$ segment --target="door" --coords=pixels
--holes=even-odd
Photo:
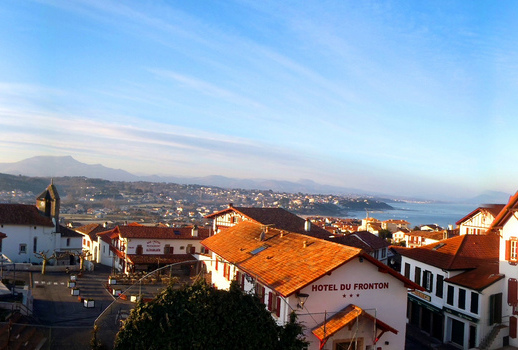
[[[462,346],[464,346],[464,323],[460,321],[453,319],[452,320],[451,337],[451,341],[456,344]]]

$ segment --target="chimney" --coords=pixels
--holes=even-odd
[[[191,233],[192,237],[198,237],[198,229],[197,225],[193,225]]]
[[[303,248],[306,248],[307,246],[307,242],[305,239],[303,242]]]
[[[228,208],[233,208],[233,203],[228,203]]]
[[[264,228],[261,232],[259,239],[260,241],[264,241],[265,237],[265,231]]]
[[[307,232],[311,231],[311,222],[308,218],[307,220],[306,218],[304,226],[304,230]]]

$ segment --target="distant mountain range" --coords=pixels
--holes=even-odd
[[[112,181],[135,181],[166,182],[182,184],[193,184],[226,188],[271,190],[277,192],[324,194],[373,194],[363,190],[318,184],[311,180],[301,180],[296,182],[262,179],[238,179],[215,175],[203,177],[183,177],[150,175],[152,176],[138,176],[121,169],[114,169],[98,164],[91,165],[80,162],[70,156],[36,156],[22,161],[11,163],[0,163],[0,173],[38,177],[84,176],[90,178],[97,178]]]
[[[225,188],[269,190],[276,192],[345,195],[366,195],[388,199],[394,199],[393,196],[352,188],[319,184],[311,180],[304,179],[296,182],[264,179],[238,179],[215,175],[203,177],[183,177],[150,175],[152,176],[138,176],[121,169],[114,169],[98,164],[91,165],[80,162],[69,156],[36,156],[22,161],[11,163],[0,163],[0,173],[38,177],[84,176],[90,178],[97,178],[112,181],[125,181],[130,182],[134,181],[165,182],[181,184],[192,184]],[[464,200],[463,202],[478,205],[486,203],[500,203],[505,204],[509,199],[510,194],[496,191],[487,191],[475,197]]]

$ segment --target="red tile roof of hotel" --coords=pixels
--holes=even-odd
[[[312,330],[312,333],[321,341],[322,341],[332,336],[337,332],[356,320],[359,317],[364,317],[368,318],[376,323],[378,329],[380,329],[385,332],[389,331],[397,335],[398,331],[380,320],[374,317],[356,305],[351,304],[334,315],[323,323]]]
[[[250,275],[255,277],[262,283],[278,292],[284,296],[288,296],[355,258],[360,256],[397,278],[411,288],[423,289],[359,249],[319,239],[296,233],[270,228],[263,234],[263,226],[252,221],[245,221],[235,226],[228,228],[217,234],[208,238],[201,242],[206,247],[227,261],[236,265],[242,270]]]
[[[498,261],[499,255],[499,237],[495,235],[463,235],[439,241],[435,243],[420,247],[413,248],[393,247],[398,253],[404,256],[427,264],[433,266],[447,270],[453,270],[472,269],[481,265]]]
[[[32,205],[16,204],[0,204],[0,223],[6,225],[31,225],[38,226],[53,227],[54,225],[50,217],[46,217],[38,210],[36,206]]]

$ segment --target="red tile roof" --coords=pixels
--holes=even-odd
[[[201,242],[206,247],[227,261],[238,266],[243,271],[257,278],[259,282],[275,290],[283,296],[289,296],[307,285],[348,262],[352,259],[360,256],[397,278],[410,287],[421,289],[420,287],[357,248],[350,247],[292,232],[269,228],[264,233],[262,225],[248,220],[237,225],[224,230],[218,234],[210,237]]]
[[[343,236],[336,236],[333,238],[328,238],[329,241],[345,245],[362,249],[369,253],[374,251],[380,249],[390,246],[388,242],[381,238],[369,232],[365,231],[360,231],[355,233]]]
[[[405,236],[416,236],[431,239],[437,240],[441,240],[444,238],[445,234],[445,230],[441,231],[424,231],[418,230],[416,231],[412,231],[405,234]]]
[[[108,230],[103,225],[95,223],[90,224],[86,225],[76,228],[75,230],[81,234],[88,235],[92,241],[96,241],[97,239],[97,233],[99,233]]]
[[[382,222],[387,223],[392,223],[398,225],[396,224],[407,225],[411,224],[407,221],[403,220],[392,219],[390,219]]]
[[[380,329],[385,332],[390,331],[396,335],[398,331],[380,320],[376,317],[374,317],[356,305],[351,304],[334,315],[325,322],[313,329],[312,332],[320,341],[327,339],[332,336],[337,332],[348,325],[359,317],[366,317],[375,322],[378,329]]]
[[[61,236],[61,237],[78,238],[83,236],[77,232],[62,225],[59,225],[59,232]]]
[[[105,231],[97,233],[96,235],[101,238],[102,241],[111,245],[111,241],[113,237],[114,238],[118,236],[118,234],[114,233],[113,230],[107,230],[109,231]]]
[[[459,225],[471,218],[475,215],[480,212],[481,213],[487,212],[489,214],[494,218],[500,213],[505,206],[504,204],[489,204],[484,206],[477,208],[456,222],[456,225]]]
[[[305,231],[305,220],[302,218],[282,208],[264,208],[242,207],[236,207],[230,206],[229,208],[204,216],[209,219],[230,212],[236,212],[246,217],[250,220],[263,225],[273,225],[275,228],[288,231],[325,239],[329,236],[329,232],[315,224],[312,224],[309,232]]]
[[[15,204],[0,204],[0,224],[17,225],[29,225],[50,227],[54,226],[50,217],[45,216],[38,211],[37,207],[33,205]]]
[[[447,279],[445,281],[478,291],[481,291],[504,277],[504,275],[499,273],[499,262],[493,262],[491,263],[483,264],[472,270],[468,271]]]
[[[398,253],[404,256],[427,264],[433,266],[447,270],[453,270],[472,269],[484,264],[498,262],[499,254],[499,237],[495,235],[463,235],[443,240],[439,242],[420,247],[413,248],[393,247]]]
[[[514,209],[517,209],[518,205],[518,192],[516,192],[510,199],[509,201],[496,217],[493,222],[489,227],[488,232],[492,232],[499,228],[503,227],[508,220],[513,216],[515,212]]]

